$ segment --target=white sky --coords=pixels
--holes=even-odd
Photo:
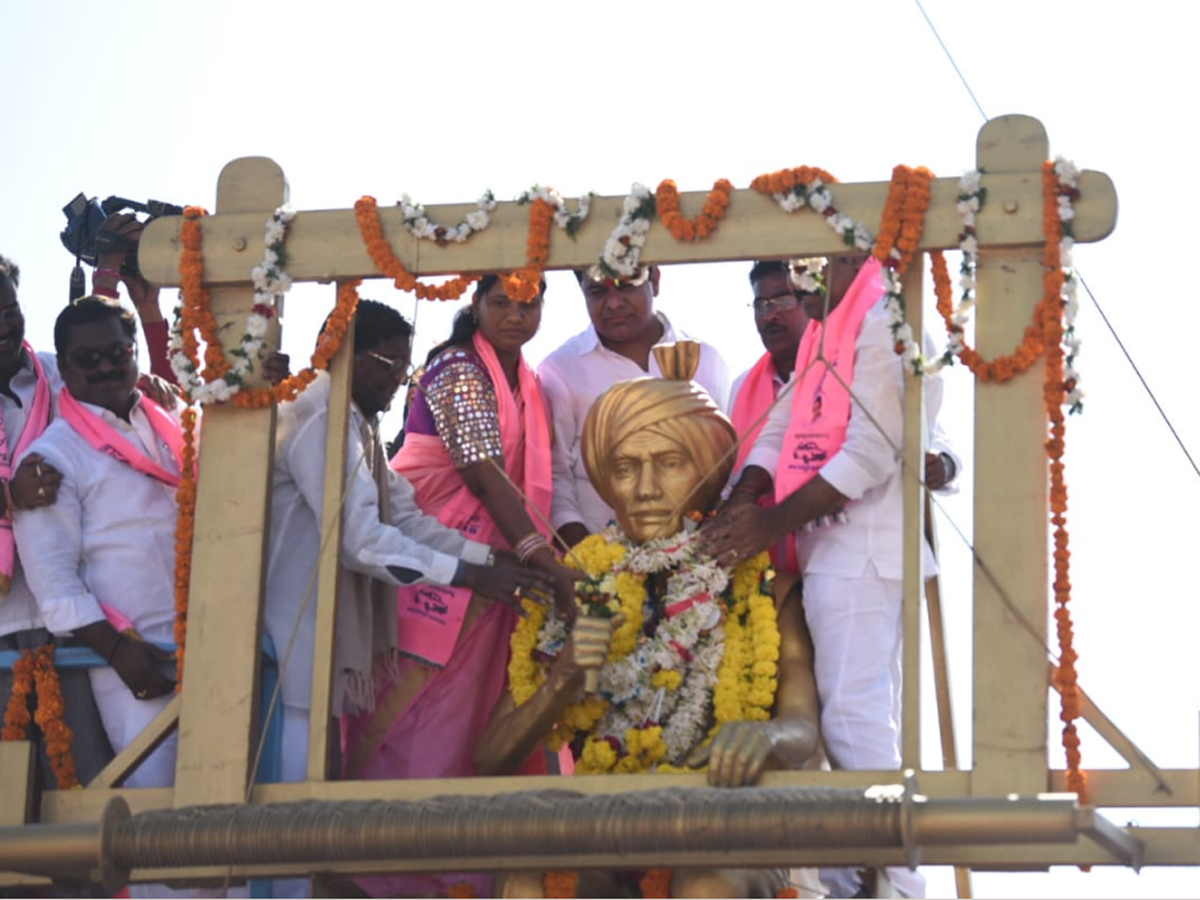
[[[920,164],[951,177],[972,166],[981,118],[912,0],[813,3],[742,0],[736,4],[442,3],[98,3],[1,1],[0,251],[20,263],[28,337],[48,350],[72,262],[58,242],[63,206],[78,192],[212,205],[220,167],[240,155],[267,155],[281,163],[297,210],[348,207],[365,192],[391,204],[405,191],[426,204],[470,201],[488,186],[506,200],[537,181],[572,197],[589,190],[613,195],[672,176],[684,190],[706,189],[721,175],[743,188],[758,173],[799,164],[822,165],[844,181],[885,181],[895,163]],[[1145,275],[1160,262],[1177,275],[1167,251],[1185,237],[1193,191],[1173,184],[1193,133],[1181,95],[1197,85],[1196,48],[1176,5],[1150,0],[1131,9],[1057,0],[927,0],[924,5],[988,115],[1023,112],[1044,122],[1054,152],[1112,176],[1121,208],[1114,236],[1076,252],[1084,277],[1194,456],[1200,453],[1200,420],[1192,390],[1191,337],[1200,332],[1200,316],[1188,288]],[[1161,767],[1197,767],[1200,688],[1194,661],[1198,590],[1190,575],[1200,481],[1173,441],[1086,295],[1082,295],[1083,368],[1087,411],[1069,421],[1067,462],[1077,638],[1082,685]],[[677,324],[720,345],[736,373],[761,353],[749,311],[745,264],[666,270],[659,305]],[[1197,896],[1197,869],[1077,872],[1067,868],[1039,874],[975,874],[976,896]],[[944,524],[942,535],[960,753],[969,754],[969,556]],[[582,301],[568,276],[552,274],[542,332],[528,350],[534,361],[586,324]],[[285,349],[303,360],[332,292],[304,287],[289,297]],[[970,458],[971,442],[969,373],[950,370],[944,423]],[[446,335],[450,309],[421,305],[417,353]],[[1086,731],[1084,765],[1120,766],[1119,760]],[[381,280],[363,290],[412,314],[412,301]],[[949,504],[949,515],[970,534],[969,471],[963,496]],[[931,896],[953,896],[949,870],[928,869]],[[936,731],[926,727],[926,765],[937,767]],[[1195,809],[1173,817],[1171,824],[1197,825]]]

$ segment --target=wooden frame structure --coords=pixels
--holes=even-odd
[[[976,827],[913,829],[911,814],[903,845],[743,850],[727,858],[683,848],[662,855],[659,865],[849,863],[883,865],[916,862],[1018,870],[1058,864],[1193,865],[1200,861],[1200,828],[1114,828],[1070,798],[1059,838],[1025,842],[1017,834],[1044,814],[1062,815],[1064,775],[1049,768],[1047,749],[1047,483],[1041,374],[1035,368],[1006,385],[976,384],[974,544],[991,572],[975,571],[973,767],[968,771],[920,771],[918,646],[922,579],[919,548],[924,528],[922,490],[916,479],[906,479],[905,700],[903,759],[916,776],[927,816],[944,800]],[[29,803],[28,744],[0,744],[0,867],[8,884],[63,870],[27,862],[29,837],[60,841],[62,866],[77,874],[104,820],[119,818],[109,801],[121,796],[133,813],[215,805],[394,799],[418,802],[437,796],[493,797],[544,789],[568,789],[591,797],[704,784],[700,776],[629,776],[330,783],[323,779],[330,693],[339,515],[336,490],[325,501],[326,540],[318,576],[318,623],[308,781],[296,784],[252,785],[253,739],[259,714],[257,687],[275,411],[211,408],[204,418],[203,453],[225,464],[205,467],[199,489],[188,637],[188,667],[182,695],[96,787],[45,794],[35,817]],[[979,134],[977,167],[987,172],[988,201],[978,220],[978,350],[987,357],[1009,352],[1019,341],[1043,289],[1040,165],[1049,153],[1042,124],[1022,115],[987,122]],[[235,345],[253,300],[249,276],[265,219],[287,196],[283,173],[270,159],[252,158],[230,162],[219,178],[216,214],[203,220],[206,274],[219,320]],[[648,264],[838,254],[846,248],[817,215],[782,215],[768,196],[739,189],[718,232],[700,243],[679,244],[663,229],[652,229],[641,259]],[[253,877],[297,872],[637,865],[637,859],[596,853],[567,859],[541,848],[526,854],[395,860],[366,866],[342,859],[193,865],[132,872],[135,879]],[[527,209],[507,202],[495,210],[490,228],[465,243],[433,248],[407,234],[398,208],[380,211],[385,232],[409,271],[423,275],[504,270],[524,265]],[[1160,770],[1087,702],[1088,718],[1130,763],[1130,769],[1090,772],[1094,807],[1195,807],[1200,805],[1200,770]],[[288,272],[297,281],[380,277],[364,248],[352,210],[300,212],[288,235]],[[548,268],[590,265],[620,212],[622,197],[597,198],[575,241],[552,240]],[[180,730],[175,788],[128,790],[109,786],[174,725]],[[1103,173],[1083,172],[1074,228],[1077,242],[1099,241],[1112,231],[1116,214],[1115,188]],[[142,272],[159,285],[178,284],[179,219],[160,219],[147,228],[139,254]],[[762,789],[846,788],[904,784],[903,772],[768,773]],[[957,180],[935,179],[920,252],[958,246]],[[327,484],[341,484],[352,347],[346,347],[332,364],[335,403],[329,426]],[[857,221],[878,222],[888,183],[838,184],[837,206]],[[1031,817],[1014,831],[999,826],[1006,814],[996,800],[1016,794]],[[920,277],[904,283],[910,323],[921,333]],[[921,469],[920,427],[908,427],[904,458],[910,472]],[[907,391],[906,423],[921,422],[921,390]],[[469,206],[431,208],[438,221],[458,221]],[[683,210],[700,208],[704,194],[683,194]],[[1020,620],[1044,630],[1034,637]]]

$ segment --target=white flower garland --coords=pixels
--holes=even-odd
[[[621,219],[606,241],[599,263],[592,266],[588,275],[597,281],[606,278],[631,278],[636,275],[640,267],[640,252],[645,243],[656,209],[654,192],[640,183],[633,183],[630,195],[625,198]]]
[[[589,192],[576,200],[576,210],[571,213],[563,196],[555,189],[534,185],[530,190],[523,192],[515,199],[518,204],[532,203],[539,198],[554,208],[554,223],[560,229],[565,231],[569,237],[574,238],[578,229],[589,215],[595,192]]]
[[[201,405],[212,402],[228,402],[243,386],[246,378],[265,355],[263,342],[271,319],[277,314],[278,302],[291,286],[291,280],[284,268],[286,261],[285,244],[288,228],[296,213],[290,206],[285,205],[276,209],[265,225],[264,238],[265,249],[262,264],[251,269],[251,279],[255,289],[254,304],[238,347],[229,353],[232,358],[230,370],[221,378],[206,383],[185,353],[182,332],[182,304],[176,308],[169,344],[170,363],[179,385],[192,401]]]
[[[959,247],[962,253],[960,269],[960,299],[952,314],[955,329],[951,331],[947,347],[940,356],[930,360],[925,359],[922,348],[916,341],[911,328],[906,322],[901,280],[892,267],[884,267],[883,275],[887,296],[885,303],[891,318],[891,329],[896,342],[903,345],[902,356],[917,377],[938,372],[945,366],[951,364],[964,348],[963,333],[975,303],[976,273],[978,257],[978,244],[975,227],[978,213],[982,207],[986,196],[986,190],[982,185],[982,173],[978,170],[970,170],[960,178],[956,206],[962,221],[962,229],[959,236]],[[899,259],[899,251],[893,248],[891,257]]]
[[[823,273],[829,261],[827,257],[813,257],[811,258],[801,258],[790,260],[788,264],[789,280],[796,289],[806,293],[815,293],[826,297],[827,291]]]
[[[820,178],[815,178],[809,184],[797,183],[789,193],[773,193],[772,197],[785,212],[793,213],[807,206],[823,216],[827,225],[842,237],[846,244],[862,251],[870,251],[874,244],[874,240],[867,228],[836,209],[831,191]]]
[[[404,226],[418,239],[431,240],[441,244],[452,242],[463,243],[475,233],[485,230],[490,224],[490,213],[498,205],[490,188],[484,192],[476,202],[477,209],[466,216],[463,221],[452,227],[441,226],[429,219],[422,204],[413,202],[409,194],[403,194],[398,204],[402,210]]]
[[[659,603],[664,613],[651,637],[641,639],[633,651],[622,658],[605,664],[599,671],[599,693],[611,703],[591,733],[623,737],[629,729],[645,727],[647,723],[662,724],[668,761],[677,762],[703,738],[725,644],[720,598],[730,583],[730,573],[709,557],[700,557],[695,551],[695,532],[686,532],[634,546],[613,526],[602,533],[606,541],[623,543],[628,550],[619,564],[602,578],[597,593],[617,606],[617,577],[622,573],[632,573],[646,580],[657,573],[668,572],[665,592]],[[538,636],[537,653],[549,657],[556,656],[568,638],[564,624],[549,615]],[[653,685],[652,680],[659,671],[678,672],[683,680],[675,691]]]
[[[1078,193],[1078,182],[1079,170],[1072,161],[1060,156],[1055,158],[1055,169],[1060,185],[1066,188],[1058,197],[1058,211],[1061,222],[1060,261],[1064,277],[1062,292],[1064,307],[1064,327],[1063,342],[1066,349],[1064,363],[1064,380],[1069,386],[1065,401],[1070,413],[1082,412],[1084,392],[1080,387],[1081,376],[1076,364],[1081,348],[1081,340],[1076,332],[1074,324],[1079,306],[1077,296],[1078,278],[1073,266],[1073,249],[1075,241],[1073,236],[1074,200]]]

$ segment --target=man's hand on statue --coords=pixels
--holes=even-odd
[[[777,541],[780,536],[775,534],[775,525],[771,509],[763,509],[755,503],[738,503],[732,506],[726,506],[721,513],[704,524],[701,529],[701,552],[714,558],[723,566],[732,566],[752,557]]]
[[[484,597],[505,604],[524,617],[525,612],[521,605],[521,598],[528,598],[542,604],[548,604],[554,592],[554,581],[544,572],[532,568],[500,563],[490,566],[466,565],[462,586],[470,588]]]
[[[9,489],[14,505],[18,510],[49,506],[55,503],[63,475],[53,466],[46,462],[40,454],[32,453],[23,459],[9,483]],[[13,510],[7,510],[6,514],[11,517]]]
[[[574,624],[578,614],[575,586],[576,582],[583,580],[587,577],[582,571],[562,565],[548,546],[533,555],[529,564],[547,574],[554,581],[554,603],[556,616],[568,625]]]

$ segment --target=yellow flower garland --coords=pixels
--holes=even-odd
[[[715,723],[705,740],[709,742],[724,723],[735,721],[765,721],[770,718],[778,686],[779,634],[773,597],[760,590],[770,577],[768,554],[763,553],[735,568],[723,604],[725,641],[712,698]],[[603,736],[589,734],[575,769],[580,774],[681,771],[665,762],[667,750],[661,725],[648,723],[646,727],[628,729],[624,735],[624,751]],[[510,691],[518,707],[529,700],[545,681],[550,662],[537,659],[538,638],[546,618],[546,608],[525,600],[526,616],[519,624],[511,640],[512,655],[509,667]],[[625,623],[615,632],[608,660],[613,663],[633,652],[642,636],[643,610],[648,594],[644,577],[623,570],[615,576],[616,600],[608,602],[608,612],[625,614]],[[581,733],[588,734],[609,709],[609,700],[592,693],[566,709],[546,742],[555,751]],[[567,562],[597,580],[613,570],[626,556],[626,545],[593,534],[574,548]],[[662,670],[651,675],[652,687],[676,691],[685,680],[678,671]],[[596,603],[594,595],[584,601]]]

